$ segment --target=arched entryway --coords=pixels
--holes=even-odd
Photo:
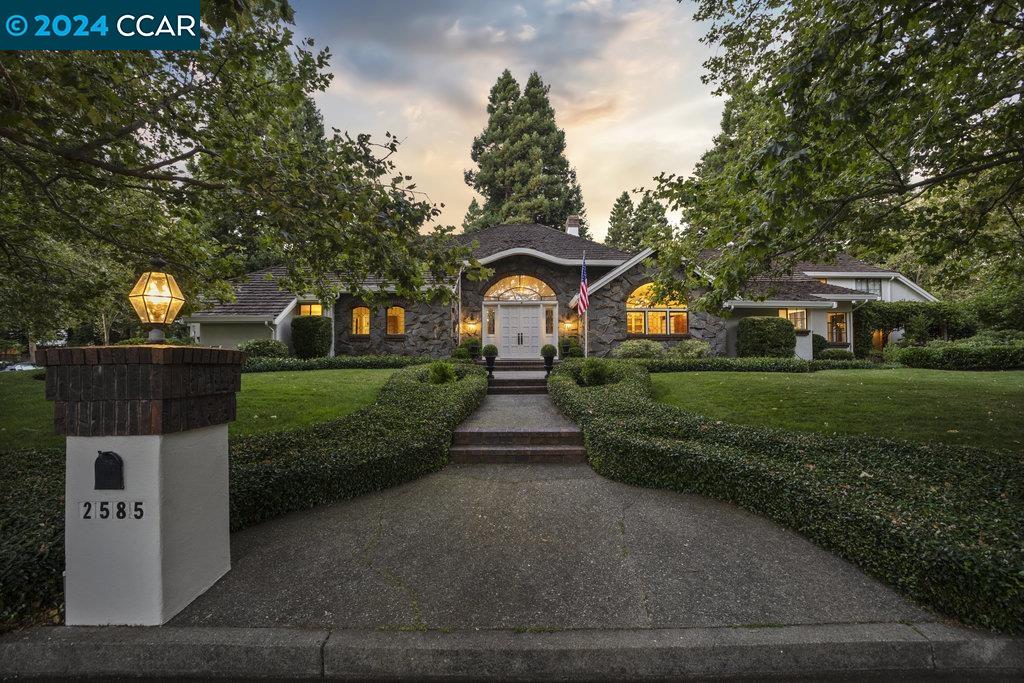
[[[545,282],[531,275],[521,274],[502,277],[487,290],[484,296],[482,316],[482,343],[497,345],[499,358],[539,358],[541,347],[546,344],[557,344],[558,303],[555,293]]]

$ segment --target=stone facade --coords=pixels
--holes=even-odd
[[[607,356],[615,346],[629,338],[626,332],[626,299],[640,285],[653,281],[653,276],[641,262],[591,295],[589,315],[589,347],[591,355]],[[713,355],[725,355],[727,350],[727,330],[725,320],[710,314],[699,312],[689,312],[689,337],[705,340],[710,343]],[[664,341],[669,344],[680,338],[665,336]],[[589,278],[592,283],[597,278]]]
[[[382,354],[419,355],[437,357],[448,357],[457,345],[455,302],[449,302],[438,299],[428,302],[414,302],[397,298],[369,305],[351,296],[342,296],[335,305],[335,355],[361,355]],[[405,310],[405,335],[387,335],[386,309],[392,306],[402,306]],[[352,308],[365,305],[370,308],[370,335],[352,335]]]
[[[458,317],[457,302],[411,302],[397,299],[371,306],[370,335],[352,336],[352,308],[366,304],[351,297],[342,297],[335,306],[335,353],[339,355],[396,354],[447,357],[458,344]],[[569,320],[575,330],[569,334],[583,336],[576,310],[569,307],[570,300],[578,293],[580,272],[578,266],[563,266],[530,256],[517,255],[489,264],[494,273],[484,281],[461,281],[462,320],[481,320],[484,295],[493,284],[505,276],[521,274],[537,277],[554,290],[558,303],[560,336],[566,336],[562,323]],[[626,331],[626,300],[635,288],[654,279],[642,263],[590,295],[589,345],[591,356],[607,356],[616,345],[628,338]],[[725,355],[727,351],[727,329],[724,319],[705,313],[690,312],[688,337],[709,341],[714,355]],[[402,336],[386,336],[386,308],[393,305],[404,306],[406,333]],[[611,267],[588,267],[588,278],[592,284],[609,272]],[[658,339],[670,344],[683,337],[667,336]]]

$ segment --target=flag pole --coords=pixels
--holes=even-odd
[[[584,311],[584,318],[583,322],[584,326],[584,357],[589,357],[589,304]],[[585,249],[583,252],[583,263],[585,269]]]

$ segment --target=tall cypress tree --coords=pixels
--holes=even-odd
[[[487,224],[506,223],[537,223],[561,227],[569,215],[579,215],[581,219],[581,236],[589,236],[582,196],[575,172],[565,157],[565,133],[558,128],[548,94],[548,89],[537,72],[532,73],[522,93],[509,71],[505,70],[491,90],[488,105],[488,126],[473,142],[471,156],[478,170],[465,172],[465,180],[485,198],[483,209]]]
[[[670,238],[672,234],[664,206],[648,192],[644,194],[634,212],[630,240],[630,251],[638,251]]]
[[[462,223],[463,232],[468,233],[475,232],[491,225],[485,212],[478,202],[475,196],[471,201]]]
[[[610,216],[609,227],[604,244],[628,251],[632,249],[633,243],[631,239],[633,224],[634,205],[628,192],[624,190],[614,202]]]

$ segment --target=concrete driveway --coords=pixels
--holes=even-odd
[[[534,632],[582,629],[644,629],[936,621],[936,617],[909,602],[839,558],[771,522],[733,506],[702,497],[631,487],[601,478],[585,465],[457,465],[403,486],[275,520],[232,536],[232,571],[172,622],[175,626],[304,627],[415,630],[516,630]]]

